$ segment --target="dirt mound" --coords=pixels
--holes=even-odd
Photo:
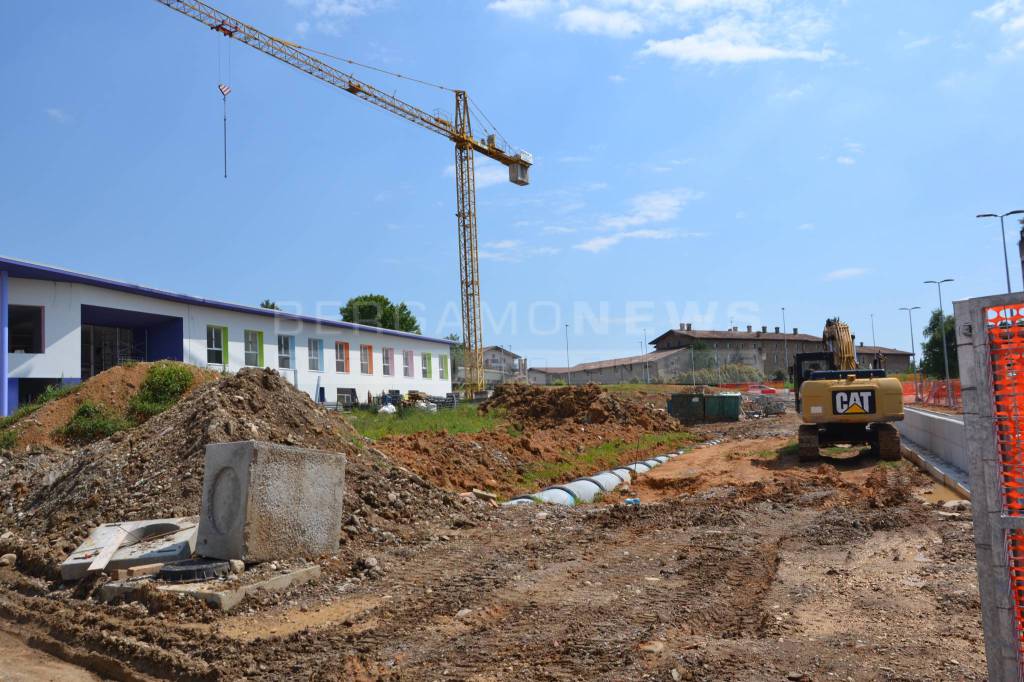
[[[613,423],[640,427],[651,430],[676,430],[679,426],[678,422],[664,411],[638,401],[612,395],[596,384],[550,388],[513,383],[499,385],[491,398],[484,402],[480,409],[485,412],[497,408],[506,410],[510,420],[520,426],[550,426],[567,421],[585,424]]]
[[[451,495],[435,489],[412,473],[397,470],[384,459],[364,452],[360,438],[342,417],[321,408],[272,370],[244,369],[239,373],[199,387],[175,406],[134,429],[117,434],[73,454],[60,457],[35,454],[17,455],[0,472],[6,474],[0,486],[1,522],[18,533],[35,556],[35,563],[42,572],[49,572],[84,538],[90,528],[104,522],[197,514],[200,510],[205,444],[254,439],[350,454],[345,504],[347,533],[354,535],[389,520],[405,522],[458,505]]]
[[[131,398],[139,389],[153,363],[138,363],[114,367],[87,380],[74,392],[49,402],[17,422],[13,427],[17,435],[17,445],[22,448],[37,446],[51,448],[61,445],[53,435],[56,430],[66,425],[78,407],[86,400],[120,415],[126,412]],[[190,391],[219,378],[219,373],[189,365],[181,365],[191,372],[193,379]]]

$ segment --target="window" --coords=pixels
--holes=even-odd
[[[440,355],[439,358],[439,375],[442,380],[447,380],[449,377],[449,359],[447,355]]]
[[[349,356],[349,344],[346,342],[335,342],[336,366],[336,372],[341,373],[347,373],[350,371]]]
[[[310,371],[319,372],[323,370],[323,340],[311,338],[308,341],[308,368]]]
[[[294,337],[290,336],[278,335],[278,367],[281,369],[293,369],[294,345]]]
[[[422,377],[426,379],[432,378],[432,369],[431,365],[432,357],[431,353],[421,353],[422,373]]]
[[[16,305],[9,305],[9,353],[25,353],[40,354],[44,352],[44,342],[43,329],[44,311],[42,307]]]
[[[244,330],[244,362],[246,366],[253,367],[262,367],[264,358],[263,347],[263,331]]]
[[[413,351],[409,350],[403,352],[403,373],[405,377],[413,377],[414,375],[413,365],[414,359]]]
[[[372,355],[373,351],[372,345],[360,345],[360,354],[361,372],[364,374],[373,374],[373,359]]]
[[[394,348],[382,348],[382,371],[385,376],[394,376]]]
[[[207,363],[217,365],[228,365],[227,341],[228,333],[227,327],[207,326]]]

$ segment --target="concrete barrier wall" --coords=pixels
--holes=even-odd
[[[964,426],[962,418],[933,412],[906,408],[904,421],[896,422],[901,438],[937,457],[946,463],[964,472],[969,472],[970,468],[967,455]]]

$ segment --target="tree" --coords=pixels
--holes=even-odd
[[[455,374],[456,368],[464,366],[465,351],[465,347],[461,340],[461,337],[456,333],[451,333],[444,338],[453,342],[450,352],[450,359],[453,375]]]
[[[276,310],[280,310],[279,306],[273,300],[265,299],[260,303],[260,307],[264,309]]]
[[[950,378],[958,377],[958,366],[954,318],[950,315],[943,317],[941,310],[934,310],[924,331],[925,337],[923,348],[922,368],[926,376],[941,378],[945,377],[944,363],[942,345],[942,338],[944,337],[948,355]]]
[[[383,295],[375,294],[366,294],[351,298],[340,310],[343,321],[383,328],[419,334],[421,330],[418,321],[404,302],[396,305]]]

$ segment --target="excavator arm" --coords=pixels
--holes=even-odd
[[[837,318],[830,318],[826,322],[823,332],[822,339],[826,350],[832,353],[834,369],[839,370],[853,370],[857,369],[853,338],[848,325]]]

